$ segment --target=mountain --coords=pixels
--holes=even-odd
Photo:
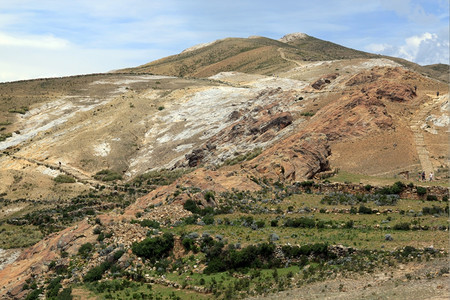
[[[443,77],[448,70],[445,66],[422,66],[400,59],[365,53],[298,33],[275,40],[262,37],[229,38],[189,48],[181,53],[137,67],[104,74],[41,79],[0,84],[0,233],[0,248],[0,281],[0,296],[19,299],[36,292],[52,297],[70,287],[76,297],[85,297],[88,289],[101,297],[125,297],[133,288],[142,291],[142,282],[154,283],[154,297],[161,290],[207,297],[257,293],[288,282],[303,284],[310,278],[325,280],[318,292],[333,284],[332,274],[355,274],[354,263],[363,268],[355,271],[389,273],[393,264],[409,264],[396,275],[429,278],[416,270],[429,270],[439,285],[447,264],[439,256],[448,251],[445,215],[448,180],[448,86]],[[410,290],[417,286],[426,291],[428,282],[408,281],[404,285]],[[416,181],[417,173],[435,174],[432,182]],[[370,282],[370,286],[384,285],[383,293],[392,290],[387,282]],[[367,277],[359,276],[356,285],[368,287]],[[226,292],[230,285],[222,283],[220,276],[233,283],[233,292]],[[279,268],[279,273],[267,273],[270,266]],[[104,278],[104,283],[86,283]],[[446,289],[434,289],[437,296]],[[432,259],[415,260],[418,255]],[[292,267],[290,276],[284,266]],[[242,271],[250,268],[251,276]],[[243,281],[252,292],[247,293]]]
[[[386,58],[394,61],[406,67],[434,78],[448,82],[449,78],[449,69],[447,64],[437,68],[422,66],[402,59],[378,55],[352,49],[337,44],[312,37],[303,33],[289,34],[278,40],[255,36],[247,38],[227,38],[189,48],[179,54],[160,59],[141,66],[115,71],[119,73],[131,73],[136,74],[147,73],[183,77],[207,77],[212,76],[220,72],[235,71],[254,74],[270,75],[276,73],[286,71],[302,62],[313,61],[325,61],[362,58]]]
[[[277,72],[288,70],[296,65],[294,60],[303,61],[315,61],[339,59],[362,58],[376,57],[374,55],[351,49],[305,35],[300,35],[302,37],[291,39],[285,44],[286,37],[279,40],[275,40],[263,37],[237,38],[227,38],[186,50],[179,54],[165,58],[134,68],[124,69],[117,72],[134,73],[149,73],[174,76],[201,77],[207,77],[221,72],[236,71],[254,74],[270,75]]]

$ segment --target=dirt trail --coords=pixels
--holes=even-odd
[[[285,53],[284,53],[282,48],[278,48],[278,52],[280,53],[281,58],[289,62],[293,62],[294,63],[298,66],[304,66],[301,63],[295,60],[288,59],[285,55]]]
[[[24,160],[36,165],[41,166],[43,166],[53,170],[57,170],[67,175],[74,177],[77,181],[82,182],[82,183],[91,185],[93,187],[99,185],[105,185],[105,183],[103,182],[98,181],[92,178],[88,175],[79,170],[72,167],[71,166],[63,165],[60,166],[51,164],[37,160],[29,158],[14,155],[10,155],[11,158],[19,160]]]
[[[433,101],[425,103],[422,107],[418,109],[411,121],[410,127],[413,132],[414,136],[414,140],[422,169],[427,175],[434,171],[433,166],[431,162],[429,153],[426,147],[424,140],[423,131],[421,126],[424,122],[426,118],[430,113],[432,109],[443,102],[448,98],[448,94],[437,97],[433,97]]]

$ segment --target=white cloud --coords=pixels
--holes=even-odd
[[[400,46],[398,50],[399,56],[411,61],[417,61],[417,56],[419,52],[421,47],[426,44],[437,44],[437,35],[426,32],[419,36],[413,36],[406,38],[404,45]]]
[[[392,46],[388,44],[381,44],[374,43],[370,44],[365,47],[367,51],[374,53],[379,54],[386,52],[388,49],[392,48]]]
[[[410,61],[423,65],[441,63],[449,64],[449,42],[448,37],[433,33],[425,32],[424,34],[411,36],[405,39],[403,43],[399,45],[381,44],[370,44],[365,47],[366,50],[371,52],[404,58]]]
[[[0,32],[0,46],[14,46],[34,48],[55,49],[62,49],[67,47],[70,43],[66,40],[55,37],[51,35],[36,35],[14,36],[10,35]]]

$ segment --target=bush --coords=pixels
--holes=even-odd
[[[433,215],[437,214],[440,215],[446,213],[446,209],[444,209],[438,206],[434,206],[433,204],[433,207],[423,207],[422,209],[422,213],[425,215]]]
[[[41,297],[38,296],[42,293],[42,290],[40,289],[35,289],[29,293],[25,299],[26,300],[37,300]]]
[[[256,221],[255,223],[258,228],[264,228],[265,226],[265,222],[262,220],[258,220],[260,221]]]
[[[271,224],[270,222],[271,227],[277,227],[278,225],[278,220],[276,219],[271,220]]]
[[[427,195],[426,200],[429,201],[438,201],[437,196],[435,195]]]
[[[303,187],[312,187],[314,183],[314,181],[304,181],[297,184],[300,186]]]
[[[206,215],[208,216],[204,216],[202,219],[202,220],[206,225],[210,225],[214,224],[214,217],[211,215]]]
[[[87,258],[90,254],[90,253],[93,249],[94,248],[92,244],[90,243],[86,243],[82,245],[81,245],[78,251],[78,255],[79,253],[83,258]]]
[[[160,228],[160,223],[154,220],[146,219],[145,219],[141,221],[140,224],[143,227],[147,227],[156,229]]]
[[[101,170],[94,175],[95,180],[108,181],[121,180],[122,178],[122,176],[118,173],[116,171],[110,170]]]
[[[335,255],[328,251],[328,245],[325,243],[315,243],[317,244],[312,244],[304,245],[300,247],[298,246],[294,246],[286,245],[282,247],[282,250],[285,256],[289,258],[299,258],[303,256],[308,256],[312,255],[316,257],[329,258],[335,257],[333,256]]]
[[[404,231],[410,230],[410,224],[406,222],[402,222],[404,223],[399,223],[394,225],[393,228],[395,230],[406,230]]]
[[[403,183],[399,181],[397,182],[395,182],[392,186],[388,187],[385,187],[381,189],[376,192],[378,194],[387,195],[396,194],[400,194],[406,187],[407,186]]]
[[[174,238],[172,234],[168,233],[164,233],[164,235],[159,237],[151,238],[145,238],[142,242],[138,243],[132,243],[132,249],[133,253],[140,257],[143,257],[149,259],[153,262],[159,259],[163,258],[167,256],[173,248],[174,244]]]
[[[195,201],[189,199],[184,203],[183,207],[184,209],[189,211],[193,213],[199,213],[199,209],[200,210]]]
[[[47,287],[47,297],[50,298],[55,297],[58,295],[59,291],[62,286],[60,282],[61,282],[62,278],[58,276],[52,280],[50,282]]]
[[[72,292],[72,288],[69,287],[62,290],[58,295],[56,299],[59,300],[72,300],[73,298],[71,294]]]
[[[205,274],[209,274],[229,270],[236,270],[248,268],[260,268],[264,266],[268,267],[277,266],[279,265],[279,261],[274,258],[275,245],[271,243],[264,243],[256,246],[254,245],[250,245],[240,251],[233,249],[226,251],[222,251],[220,246],[224,244],[215,242],[211,242],[213,245],[214,251],[208,251],[207,258],[209,259],[208,264],[204,271]]]
[[[52,179],[57,183],[75,183],[76,181],[73,177],[66,175],[59,175]]]
[[[207,202],[214,201],[215,199],[215,195],[213,191],[207,191],[204,196],[204,198]]]
[[[416,189],[418,195],[421,196],[425,195],[427,193],[427,189],[423,187],[419,186],[417,186]]]
[[[89,270],[83,278],[83,281],[86,282],[92,282],[100,280],[105,272],[111,267],[111,264],[107,262],[104,262],[104,263]]]
[[[291,219],[287,219],[284,225],[285,227],[302,228],[313,228],[316,226],[315,221],[314,219],[302,217],[301,218]]]
[[[195,245],[195,240],[188,237],[184,237],[186,238],[183,238],[182,243],[183,246],[186,251],[189,251],[194,249]]]
[[[372,209],[367,207],[363,205],[361,205],[358,210],[359,213],[362,214],[372,214],[373,212],[373,210]]]

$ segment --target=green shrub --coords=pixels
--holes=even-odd
[[[231,159],[224,161],[223,165],[234,165],[244,161],[248,161],[258,156],[262,153],[262,149],[260,148],[255,148],[255,149],[247,153],[240,155],[237,156]]]
[[[300,246],[294,246],[286,245],[281,248],[285,256],[289,258],[299,258],[303,256],[308,256],[313,255],[316,257],[328,258],[332,258],[336,255],[328,251],[328,243],[317,243],[313,244],[309,244],[298,247]]]
[[[83,278],[83,281],[86,282],[92,282],[100,280],[105,272],[111,267],[111,264],[108,262],[103,262],[103,263],[89,270]]]
[[[12,137],[12,133],[6,133],[4,134],[0,134],[0,142],[4,141],[8,138]]]
[[[399,223],[394,225],[393,228],[395,230],[406,230],[404,231],[410,230],[410,224],[406,222],[402,222],[404,223]]]
[[[271,227],[277,227],[278,225],[278,220],[277,219],[273,219],[272,221],[271,219]]]
[[[214,217],[211,215],[207,215],[203,217],[202,220],[206,225],[210,225],[214,224]]]
[[[212,191],[207,191],[204,196],[204,198],[207,202],[214,201],[215,199],[215,193]]]
[[[195,201],[189,199],[184,203],[183,207],[184,209],[189,211],[193,213],[199,213],[199,209],[200,210]]]
[[[50,281],[50,282],[47,287],[47,297],[50,298],[55,297],[58,295],[59,291],[62,286],[60,282],[61,282],[62,278],[63,277],[59,277],[59,276]]]
[[[158,221],[147,219],[145,219],[139,222],[139,224],[143,227],[147,227],[156,229],[160,228],[160,223]]]
[[[121,250],[116,251],[113,256],[114,261],[116,261],[120,259],[122,257],[125,252],[124,250],[120,249]]]
[[[56,299],[59,300],[72,300],[73,298],[72,294],[71,296],[72,290],[72,288],[68,287],[69,288],[64,288],[58,295]]]
[[[37,300],[41,297],[38,296],[42,293],[42,290],[40,289],[35,289],[29,293],[25,299],[26,300]]]
[[[301,218],[289,219],[286,220],[284,225],[285,227],[302,228],[314,228],[316,225],[315,220],[310,218],[302,217]]]
[[[72,176],[66,175],[61,175],[63,174],[59,175],[52,179],[57,183],[74,183],[77,181]]]
[[[265,222],[263,220],[259,220],[255,222],[256,226],[259,228],[264,228],[265,226]]]
[[[361,205],[358,210],[359,213],[362,214],[372,214],[373,212],[373,210],[372,209],[367,207],[363,205]]]
[[[78,254],[82,256],[83,258],[87,258],[90,254],[94,247],[93,246],[91,243],[86,243],[82,245],[81,245],[78,251]]]
[[[141,242],[132,244],[132,249],[133,253],[140,257],[146,258],[154,262],[159,259],[166,257],[170,252],[173,248],[174,244],[174,238],[172,234],[168,233],[163,233],[165,235],[153,238],[148,237]]]
[[[437,196],[435,195],[427,195],[426,200],[429,201],[438,201]]]
[[[297,184],[300,186],[303,187],[312,187],[314,183],[314,181],[304,181]]]
[[[121,180],[122,178],[122,176],[118,173],[116,171],[110,170],[101,170],[94,175],[95,180],[108,181]]]
[[[240,251],[233,249],[222,251],[223,244],[209,240],[210,246],[206,252],[206,257],[208,260],[208,264],[204,271],[205,274],[209,274],[229,270],[236,270],[250,268],[275,267],[280,265],[280,262],[274,257],[275,245],[271,243],[265,243],[257,245],[250,245]]]
[[[425,215],[433,215],[437,214],[440,215],[445,213],[445,210],[442,208],[438,206],[434,206],[434,204],[432,208],[428,207],[423,207],[422,209],[422,213]]]
[[[10,109],[9,110],[10,113],[14,113],[25,114],[28,110],[29,112],[29,108],[25,106],[21,106],[23,107]]]
[[[425,187],[417,186],[416,189],[418,195],[421,196],[425,195],[427,193],[427,189]]]
[[[188,237],[184,237],[186,238],[183,238],[182,243],[183,246],[186,251],[194,250],[195,246],[195,240]]]
[[[406,187],[406,186],[403,182],[397,181],[399,182],[395,182],[392,186],[388,187],[384,187],[376,192],[378,194],[387,195],[396,194],[400,194]]]

